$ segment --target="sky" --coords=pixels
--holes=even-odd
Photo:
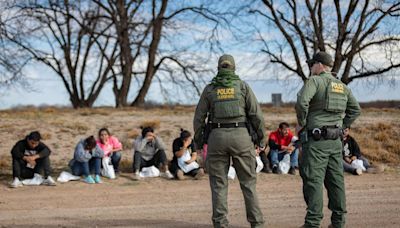
[[[295,102],[297,93],[302,85],[302,81],[297,77],[288,77],[277,68],[273,68],[264,56],[259,55],[260,48],[259,44],[245,42],[241,44],[234,40],[233,34],[221,28],[218,39],[222,43],[220,53],[226,52],[234,55],[237,65],[237,74],[245,81],[249,83],[258,99],[262,103],[271,102],[271,93],[281,93],[284,102]],[[28,88],[20,86],[0,87],[0,109],[6,109],[18,106],[35,105],[33,106],[47,105],[70,106],[69,97],[62,83],[53,71],[41,64],[33,63],[24,70],[27,76]],[[362,102],[381,100],[400,100],[400,78],[396,81],[379,81],[373,80],[356,80],[349,85],[357,99]],[[200,20],[197,24],[182,18],[174,25],[184,29],[177,33],[178,38],[164,41],[160,45],[166,49],[175,45],[179,45],[193,52],[207,50],[203,47],[196,50],[195,43],[205,35],[209,35],[211,29],[210,24],[204,23]],[[169,81],[164,81],[163,85],[168,91],[167,95],[161,92],[158,81],[154,80],[145,100],[160,103],[170,103],[197,104],[198,97],[194,92],[190,93],[179,88]],[[114,96],[109,84],[103,89],[94,106],[114,106]],[[265,39],[270,41],[279,40],[280,35],[270,30],[261,20],[253,22],[263,29],[259,32]],[[383,59],[380,50],[370,50],[371,59],[379,65],[379,59]],[[215,53],[208,64],[210,69],[216,69],[217,56]],[[209,81],[214,75],[208,74],[199,76]],[[139,88],[132,82],[133,94]],[[139,68],[143,68],[145,61],[138,61]],[[256,36],[254,33],[244,39]],[[129,102],[135,97],[132,93]],[[187,27],[192,30],[186,33]],[[175,30],[167,30],[169,34]],[[202,54],[205,58],[209,54]],[[233,23],[239,23],[236,19]]]

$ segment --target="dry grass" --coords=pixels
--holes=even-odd
[[[147,120],[142,122],[140,126],[143,128],[148,127],[152,127],[154,129],[159,129],[161,124],[160,125],[160,120],[158,119],[154,119],[152,120]]]

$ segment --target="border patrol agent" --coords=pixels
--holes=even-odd
[[[360,114],[361,110],[358,103],[347,86],[339,80],[331,75],[330,70],[333,65],[333,61],[330,55],[324,52],[317,52],[309,62],[312,74],[298,94],[297,98],[296,109],[297,118],[300,130],[299,134],[302,145],[302,156],[300,160],[300,172],[303,182],[303,193],[307,208],[304,227],[320,227],[320,223],[323,217],[323,192],[322,185],[324,184],[327,190],[329,200],[328,207],[332,212],[331,221],[331,227],[344,227],[345,223],[346,205],[342,160],[342,145],[341,141],[342,133],[342,129],[349,127]]]
[[[259,206],[256,190],[256,155],[254,145],[247,126],[251,125],[252,129],[253,135],[261,148],[265,145],[265,131],[263,115],[260,107],[254,94],[248,84],[242,81],[235,73],[235,63],[232,55],[224,55],[219,58],[218,65],[218,74],[215,76],[210,84],[206,86],[201,96],[195,112],[194,121],[194,127],[195,133],[194,140],[197,149],[202,148],[204,143],[208,144],[207,167],[212,195],[213,214],[212,219],[214,227],[228,227],[227,213],[228,213],[227,205],[228,183],[227,176],[231,158],[238,177],[244,198],[246,207],[247,219],[250,223],[252,227],[263,227],[264,221],[262,212]],[[210,129],[208,141],[204,134],[208,134],[206,129]],[[205,120],[207,117],[207,127]]]

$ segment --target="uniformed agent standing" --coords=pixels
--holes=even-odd
[[[263,227],[264,222],[263,215],[260,209],[256,191],[256,155],[254,145],[250,136],[248,128],[246,128],[246,122],[252,126],[255,140],[260,148],[265,145],[265,131],[263,115],[260,107],[254,94],[248,84],[242,81],[235,73],[235,63],[232,55],[224,55],[219,58],[218,65],[218,73],[204,90],[197,106],[194,118],[195,144],[197,149],[202,148],[204,143],[208,144],[207,167],[212,195],[213,214],[212,219],[214,227],[228,227],[227,213],[228,213],[227,205],[228,183],[227,176],[231,158],[238,177],[244,198],[246,207],[247,219],[250,223],[252,227]],[[204,139],[206,119],[210,130],[208,140]]]
[[[349,127],[360,114],[361,110],[358,103],[347,86],[339,80],[332,76],[330,72],[333,62],[331,56],[324,52],[317,52],[309,62],[312,75],[307,81],[297,96],[296,110],[300,133],[300,139],[302,143],[302,156],[300,160],[300,173],[303,180],[303,192],[305,201],[307,205],[307,210],[304,227],[320,227],[320,223],[323,217],[323,189],[322,185],[324,184],[327,190],[329,200],[328,207],[332,212],[331,221],[333,227],[344,227],[345,223],[346,205],[342,160],[342,145],[341,141],[342,129]]]

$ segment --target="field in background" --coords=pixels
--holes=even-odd
[[[52,150],[51,162],[56,169],[64,169],[72,157],[74,148],[78,140],[94,134],[97,138],[97,130],[107,126],[121,141],[124,147],[123,162],[122,166],[126,171],[130,171],[132,156],[132,141],[140,132],[140,126],[150,125],[156,127],[156,132],[166,144],[168,157],[172,158],[171,146],[174,138],[178,136],[181,128],[192,130],[192,121],[195,107],[191,106],[162,106],[158,107],[116,109],[110,108],[76,109],[47,107],[41,108],[23,108],[0,111],[0,164],[1,172],[11,173],[11,163],[10,150],[17,140],[24,138],[30,131],[39,130],[43,136],[43,140]],[[400,109],[390,108],[364,108],[361,117],[352,125],[352,134],[358,142],[364,155],[373,162],[385,163],[391,165],[400,165]],[[284,121],[288,122],[294,131],[296,119],[293,107],[272,108],[267,106],[263,106],[264,118],[268,133],[276,129],[279,122]]]

